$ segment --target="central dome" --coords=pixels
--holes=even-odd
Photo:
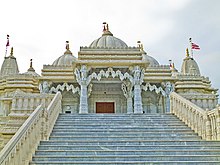
[[[108,26],[108,24],[104,23],[104,27],[102,36],[99,38],[95,40],[91,43],[89,47],[96,48],[126,48],[128,47],[126,43],[120,39],[117,38],[113,36],[113,34],[109,31]]]

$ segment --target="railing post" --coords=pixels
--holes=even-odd
[[[212,136],[211,125],[211,121],[206,111],[205,122],[205,139],[208,140],[212,140]]]
[[[215,113],[216,117],[216,140],[220,140],[220,107],[219,106],[217,110],[216,111],[216,115]]]

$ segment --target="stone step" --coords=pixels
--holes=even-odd
[[[174,137],[168,135],[166,136],[155,136],[149,137],[151,136],[146,137],[142,137],[126,136],[116,136],[108,137],[104,136],[94,137],[93,136],[89,137],[85,137],[63,136],[50,136],[49,140],[89,140],[98,141],[107,140],[111,141],[126,140],[148,140],[152,139],[157,140],[187,140],[198,140],[202,138],[195,136],[172,136]]]
[[[90,114],[60,114],[56,122],[48,141],[41,141],[30,165],[38,164],[47,165],[57,164],[61,165],[76,164],[119,164],[170,164],[168,165],[179,164],[220,164],[220,142],[212,141],[204,141],[185,124],[172,114]]]
[[[164,134],[162,133],[184,133],[189,134],[187,133],[192,133],[197,135],[194,131],[190,130],[186,129],[188,130],[182,130],[184,129],[178,130],[172,130],[174,129],[167,130],[169,129],[163,130],[159,130],[159,131],[154,129],[152,130],[147,130],[143,132],[142,130],[135,130],[137,129],[129,131],[128,130],[121,132],[123,131],[114,130],[110,129],[112,130],[107,129],[109,130],[89,130],[91,131],[85,130],[73,130],[72,132],[70,128],[69,131],[69,132],[73,134],[125,134],[123,133],[130,134],[143,134],[141,133],[147,134],[145,133],[149,134],[158,133]],[[66,133],[66,130],[60,129],[53,129],[52,134],[55,133]]]
[[[77,115],[73,116],[65,115],[67,116],[59,116],[58,119],[67,120],[80,120],[78,119],[86,120],[90,120],[88,119],[95,120],[102,120],[100,119],[107,120],[124,120],[122,121],[129,120],[134,120],[139,119],[148,120],[155,119],[162,120],[162,119],[166,120],[170,119],[171,120],[177,120],[179,119],[175,117],[177,116],[144,116],[146,115],[140,116],[128,116],[130,115],[126,116],[88,116],[84,117],[86,116],[81,116]]]
[[[157,150],[163,150],[170,151],[175,150],[188,151],[195,151],[199,150],[201,151],[205,151],[209,150],[216,151],[220,152],[220,145],[218,146],[196,146],[176,145],[150,145],[146,146],[136,145],[126,145],[128,146],[120,145],[62,145],[54,144],[52,145],[42,145],[38,146],[38,150],[102,150],[121,150],[125,151],[134,150],[148,150],[152,151]]]
[[[160,153],[160,154],[156,152],[155,156],[153,153],[148,155],[144,155],[136,153],[136,152],[132,154],[132,153],[128,155],[118,155],[121,153],[117,152],[116,152],[112,155],[108,155],[104,152],[101,152],[97,154],[94,151],[94,153],[90,155],[86,155],[82,152],[80,156],[77,152],[58,152],[61,154],[57,155],[56,152],[50,153],[51,155],[50,156],[46,155],[50,152],[45,152],[41,154],[43,155],[38,155],[33,157],[32,161],[58,161],[62,162],[67,161],[83,161],[81,160],[88,161],[135,161],[133,160],[140,161],[163,161],[161,160],[168,161],[204,161],[202,160],[209,161],[219,161],[220,163],[220,155],[204,155],[208,153],[206,153],[201,155],[191,155],[192,153],[187,154],[183,152],[179,156],[179,152],[177,153],[173,152],[165,156],[163,152]]]
[[[132,140],[128,139],[130,140],[123,140],[111,141],[107,140],[95,141],[89,140],[91,141],[85,140],[78,140],[80,141],[74,140],[70,140],[62,141],[64,140],[58,141],[59,140],[42,141],[41,140],[40,145],[71,145],[80,146],[87,145],[85,146],[93,145],[91,146],[107,145],[111,145],[118,146],[122,145],[124,146],[131,145],[148,146],[152,145],[156,146],[161,145],[166,145],[185,146],[189,146],[187,147],[194,146],[200,146],[200,147],[204,146],[204,147],[208,146],[212,147],[216,146],[220,146],[220,141],[215,141],[191,140],[175,140],[177,141],[171,140],[160,140],[156,141],[151,139],[149,140]]]
[[[170,126],[175,125],[182,125],[186,126],[183,122],[177,121],[174,122],[170,121],[164,122],[166,121],[159,121],[155,122],[151,121],[152,122],[146,121],[147,122],[143,121],[134,121],[136,122],[130,121],[107,121],[109,122],[103,121],[84,121],[82,124],[82,121],[58,121],[57,120],[56,125],[93,125],[93,126],[98,124],[99,126],[99,124],[106,125],[130,125],[128,124],[137,125],[172,125]]]
[[[157,116],[161,117],[165,117],[174,116],[175,118],[175,115],[171,113],[152,113],[136,114],[132,114],[120,113],[122,114],[118,113],[117,114],[115,113],[93,113],[81,114],[75,113],[77,114],[71,114],[61,113],[60,112],[59,117],[67,117],[65,116],[72,117],[96,117],[94,118],[103,117],[107,118],[110,117],[150,117],[148,116],[152,117],[156,117]]]
[[[125,138],[133,137],[131,138],[140,137],[184,137],[193,136],[197,136],[197,134],[195,133],[190,133],[180,132],[176,133],[168,132],[170,133],[165,132],[163,133],[159,132],[151,133],[149,134],[148,132],[136,133],[125,132],[111,133],[91,133],[89,132],[81,134],[80,133],[72,132],[66,132],[60,133],[62,132],[54,133],[54,131],[51,135],[51,137],[56,136],[61,136],[65,137],[70,136],[75,138],[76,137],[89,137],[93,138],[98,137],[112,137],[116,138],[120,136],[121,137],[127,137]]]
[[[150,132],[148,133],[155,132],[168,132],[166,133],[173,132],[185,132],[192,131],[191,129],[187,127],[187,128],[169,128],[147,128],[149,129],[144,128],[140,129],[141,128],[98,128],[100,129],[92,128],[76,128],[72,127],[68,128],[62,127],[54,127],[53,131],[63,131],[65,130],[67,132],[98,132],[138,132]]]
[[[176,130],[181,129],[186,129],[191,130],[190,128],[184,125],[177,126],[173,125],[175,126],[163,125],[158,125],[144,126],[140,125],[142,126],[134,125],[123,125],[125,126],[121,125],[93,125],[95,126],[87,125],[56,125],[54,126],[55,130],[57,128],[69,129],[67,128],[82,129],[138,129],[138,130],[142,129],[146,130],[155,129],[178,129]]]
[[[95,165],[99,164],[116,165],[145,165],[149,164],[170,165],[219,165],[220,161],[113,161],[115,162],[109,161],[67,161],[63,162],[57,161],[32,161],[31,160],[30,165],[64,165],[83,164],[91,164]]]

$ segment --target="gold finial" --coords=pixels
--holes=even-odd
[[[69,41],[66,41],[66,50],[69,50]]]
[[[11,47],[10,57],[11,56],[13,56],[13,47]]]
[[[186,52],[186,57],[189,57],[189,51],[187,47]]]

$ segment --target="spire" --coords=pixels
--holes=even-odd
[[[13,54],[13,47],[11,47],[10,57],[11,56],[12,58]]]
[[[189,55],[189,51],[187,47],[186,49],[186,56],[188,59]]]
[[[113,35],[109,30],[109,25],[105,22],[103,22],[103,32],[102,37],[104,35],[108,35],[113,36]]]
[[[35,72],[35,71],[32,65],[32,59],[30,59],[30,69],[29,67],[28,71]]]
[[[10,45],[9,40],[9,35],[7,33],[7,41],[6,45],[5,58],[7,55],[7,50]]]
[[[69,41],[66,41],[66,50],[69,50]]]
[[[64,54],[72,54],[72,52],[70,50],[69,41],[66,41],[66,52],[65,50]]]

